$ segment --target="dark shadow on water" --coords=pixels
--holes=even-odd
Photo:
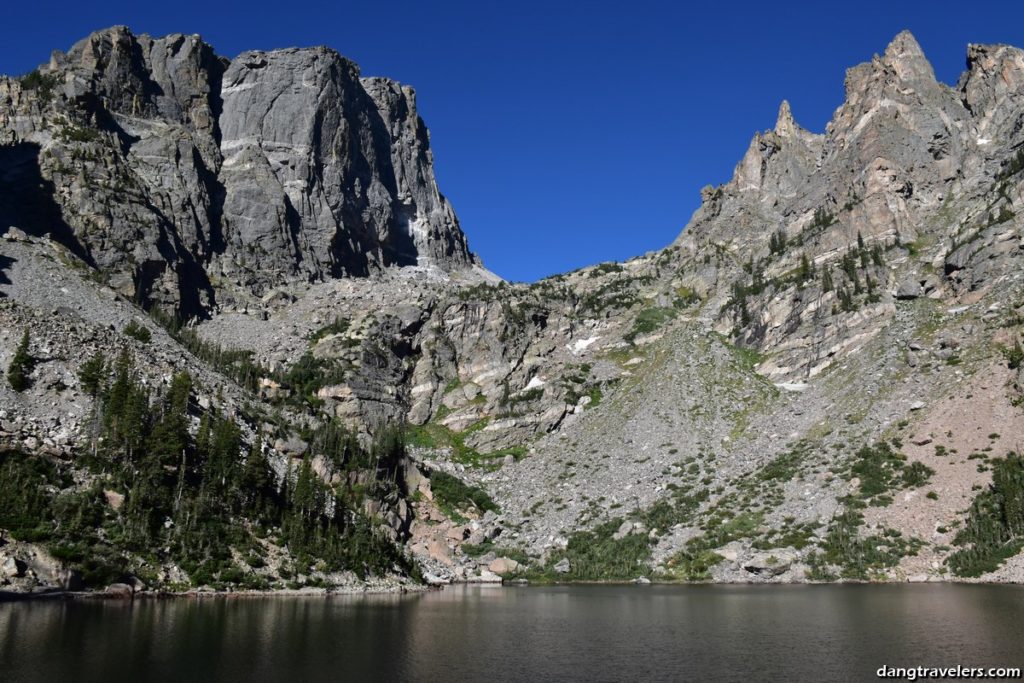
[[[42,176],[39,161],[40,147],[37,143],[22,142],[0,146],[0,238],[13,226],[18,227],[27,234],[38,237],[49,236],[65,246],[89,265],[95,267],[94,262],[86,249],[78,240],[70,226],[64,221],[61,210],[54,198],[55,190],[53,183]]]
[[[445,681],[518,680],[530,681],[659,680],[741,681],[746,680],[872,680],[881,665],[964,666],[1023,666],[1024,587],[917,584],[894,586],[545,586],[514,588],[464,586],[405,596],[261,597],[124,601],[52,599],[0,606],[0,669],[9,663],[15,680],[404,680]]]
[[[21,602],[43,600],[48,601],[69,599],[64,591],[59,589],[47,589],[47,590],[31,593],[25,593],[12,591],[0,590],[0,603]]]

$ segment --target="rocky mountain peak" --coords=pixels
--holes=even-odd
[[[893,69],[899,78],[904,81],[927,80],[935,81],[934,72],[918,42],[907,29],[897,34],[887,47],[882,58],[883,63]]]
[[[219,306],[233,307],[270,292],[334,278],[373,276],[389,268],[418,267],[441,279],[456,271],[486,276],[468,247],[454,211],[437,187],[427,129],[417,113],[413,90],[386,79],[362,79],[358,66],[328,47],[246,51],[231,61],[219,56],[197,36],[175,34],[156,39],[119,25],[87,36],[25,81],[0,80],[0,90],[12,93],[0,102],[0,127],[14,146],[4,149],[4,161],[17,171],[11,188],[29,187],[38,196],[31,202],[61,215],[63,226],[28,215],[14,196],[0,201],[0,225],[52,232],[95,267],[118,291],[143,301],[202,315]]]
[[[986,45],[970,44],[967,53],[967,70],[960,79],[957,88],[965,106],[978,117],[975,143],[987,151],[993,150],[991,141],[1012,136],[1020,127],[1020,110],[1024,100],[1024,50],[1006,45]]]
[[[876,54],[870,61],[848,69],[845,84],[846,94],[844,107],[857,106],[864,102],[882,101],[915,93],[924,97],[932,97],[936,92],[946,87],[937,82],[933,69],[913,35],[908,31],[903,31],[894,38],[881,56]]]
[[[790,137],[794,135],[796,131],[796,125],[793,118],[789,102],[784,99],[780,105],[774,131],[778,135],[784,137]]]

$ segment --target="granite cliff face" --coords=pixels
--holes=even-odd
[[[804,130],[783,101],[775,128],[756,134],[729,182],[702,190],[703,203],[672,246],[620,263],[601,264],[527,285],[498,282],[479,267],[433,177],[428,139],[410,90],[385,79],[360,79],[356,67],[327,48],[247,53],[228,63],[195,37],[148,38],[115,29],[88,38],[33,77],[0,81],[4,187],[0,213],[10,225],[0,262],[2,365],[10,362],[23,327],[31,325],[39,360],[23,393],[0,386],[2,443],[66,456],[80,451],[94,401],[77,380],[82,346],[121,341],[151,370],[186,363],[207,406],[218,396],[247,420],[247,436],[267,442],[282,486],[305,460],[332,486],[354,481],[366,515],[382,535],[412,552],[428,581],[497,580],[499,575],[554,579],[661,578],[716,581],[925,580],[981,575],[988,580],[1021,580],[1022,557],[991,563],[993,549],[971,535],[979,492],[998,497],[992,474],[1024,440],[1024,364],[1019,351],[1024,317],[1024,52],[1009,46],[968,46],[967,69],[954,87],[940,83],[910,33],[898,34],[882,55],[847,71],[845,99],[822,134]],[[403,425],[409,450],[393,488],[374,493],[366,471],[344,474],[319,449],[315,429],[340,424],[368,442],[388,426]],[[123,337],[131,315],[146,316],[124,298],[139,299],[158,318],[171,305],[203,316],[194,326],[140,345]],[[167,386],[168,374],[153,371],[153,386]]]
[[[813,376],[843,352],[844,346],[878,328],[895,310],[885,291],[908,296],[962,294],[1012,273],[1012,262],[988,263],[994,237],[1007,229],[1016,195],[1013,179],[1000,177],[1021,143],[1016,116],[1008,113],[1020,73],[1020,51],[1006,46],[970,47],[967,70],[955,88],[940,84],[911,34],[902,32],[881,56],[847,71],[846,98],[821,136],[806,132],[794,123],[788,105],[783,103],[775,130],[756,136],[729,184],[704,190],[704,202],[676,243],[684,260],[705,262],[693,268],[692,285],[710,293],[720,305],[731,300],[730,315],[719,317],[718,330],[735,332],[742,343],[773,351],[771,375],[794,378]],[[916,253],[928,245],[928,259],[911,272],[885,265],[875,257],[862,275],[831,277],[832,291],[803,282],[793,296],[780,295],[784,281],[806,256],[814,267],[834,269],[850,246],[887,250],[909,244]],[[832,313],[846,288],[862,297],[863,305],[842,304],[838,316]],[[785,248],[771,249],[771,240],[785,240]],[[737,264],[748,270],[741,278]]]
[[[418,266],[436,272],[467,271],[476,265],[450,205],[439,192],[433,176],[429,136],[416,111],[414,91],[383,78],[360,79],[358,67],[326,47],[245,53],[229,62],[196,36],[138,37],[120,26],[89,36],[27,78],[0,80],[0,124],[5,134],[3,223],[55,236],[99,270],[117,290],[145,302],[178,309],[188,318],[266,295],[272,288],[339,277],[364,277],[388,267]]]

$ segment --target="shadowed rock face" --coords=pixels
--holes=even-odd
[[[57,52],[33,79],[0,79],[0,137],[5,143],[38,145],[40,178],[53,185],[51,196],[69,230],[53,237],[79,245],[119,290],[147,302],[178,308],[185,315],[205,314],[216,304],[241,303],[272,288],[336,277],[367,276],[389,266],[423,266],[442,273],[476,265],[452,209],[435,186],[427,131],[416,112],[414,91],[382,78],[360,80],[357,66],[326,47],[246,53],[229,62],[195,36],[174,35],[155,39],[116,27],[91,35],[63,54]],[[23,225],[28,232],[48,231],[45,226]]]

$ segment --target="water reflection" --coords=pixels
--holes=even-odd
[[[114,680],[628,680],[714,680],[771,679],[872,680],[878,666],[1024,666],[1024,588],[1004,586],[904,585],[900,586],[726,586],[453,587],[444,591],[406,595],[256,598],[114,602],[35,602],[0,604],[0,673],[3,681]]]

